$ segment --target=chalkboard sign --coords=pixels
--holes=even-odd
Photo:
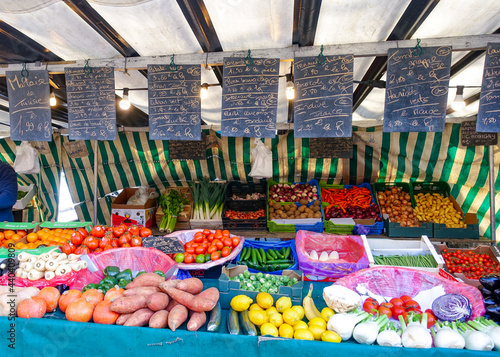
[[[481,90],[476,129],[479,132],[500,132],[500,43],[489,43],[487,46]]]
[[[49,101],[50,92],[48,71],[41,70],[39,71],[29,71],[27,77],[23,77],[19,71],[7,71],[6,76],[9,104],[10,128],[11,140],[28,141],[52,141],[51,112]]]
[[[294,84],[296,96],[294,106],[294,136],[315,138],[328,137],[352,137],[352,102],[353,80],[353,54],[344,56],[327,56],[322,64],[317,63],[317,57],[307,57],[296,59],[294,63]]]
[[[69,138],[75,140],[116,140],[116,110],[115,89],[114,70],[110,67],[95,67],[85,73],[84,68],[65,68],[68,113],[69,133]]]
[[[206,134],[201,132],[201,140],[195,141],[180,141],[172,140],[168,141],[168,155],[169,159],[184,160],[202,160],[206,159]]]
[[[309,158],[353,158],[353,137],[349,138],[313,138],[309,139]]]
[[[245,62],[245,58],[224,58],[221,127],[222,136],[244,137],[274,138],[276,134],[276,126],[280,61],[276,58],[258,59],[252,59],[253,63],[248,65],[250,61]]]
[[[476,121],[466,121],[461,123],[461,142],[462,146],[480,146],[497,145],[497,133],[482,133],[476,131]]]
[[[444,129],[446,113],[451,60],[451,46],[425,47],[421,49],[415,49],[416,54],[421,53],[417,56],[413,54],[413,48],[404,48],[388,49],[388,65],[383,128],[383,132],[442,132]]]
[[[177,237],[150,236],[148,237],[142,238],[143,247],[150,247],[155,248],[161,251],[166,254],[184,253],[185,250]]]

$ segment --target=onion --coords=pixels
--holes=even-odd
[[[471,304],[467,297],[464,296],[464,295],[452,293],[443,295],[435,299],[432,305],[432,310],[435,315],[439,320],[444,321],[465,321],[471,316],[472,310]]]

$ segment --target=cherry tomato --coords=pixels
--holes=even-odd
[[[184,263],[188,264],[193,263],[195,259],[194,259],[193,255],[189,254],[185,254],[184,261]]]
[[[435,318],[434,314],[428,314],[427,319],[427,327],[428,329],[432,327],[436,322],[436,316]]]
[[[224,246],[224,244],[218,239],[214,239],[212,243],[213,244],[217,247],[218,250],[222,250]]]
[[[207,238],[211,233],[212,232],[208,229],[204,229],[202,232]]]
[[[392,316],[392,312],[391,309],[381,305],[379,308],[378,313],[379,311],[379,315],[385,315],[389,318],[393,317]]]
[[[219,239],[223,238],[222,231],[220,230],[216,230],[215,234],[214,232],[214,237],[215,239]]]
[[[401,299],[397,298],[392,298],[390,301],[391,304],[393,304],[393,306],[403,306],[404,302]]]
[[[222,243],[223,241],[224,246],[231,247],[233,246],[232,239],[228,237],[224,237]]]
[[[206,250],[203,246],[198,246],[200,247],[196,247],[195,250],[195,254],[197,255],[201,254],[205,254]]]
[[[224,230],[223,229],[222,234],[224,237],[228,237],[230,236],[230,232],[228,230]]]
[[[194,236],[194,241],[197,243],[202,243],[205,237],[203,233],[204,232],[196,232]]]
[[[207,253],[209,254],[213,254],[212,253],[217,251],[217,247],[214,245],[210,245],[207,249]]]
[[[404,302],[402,303],[407,303],[405,302],[409,301],[413,299],[409,296],[407,295],[403,295],[399,298]]]
[[[221,256],[224,257],[225,257],[231,254],[231,248],[226,246],[221,250]]]
[[[363,310],[371,314],[376,314],[378,310],[378,304],[377,304],[372,301],[365,301],[363,304]]]
[[[415,301],[414,300],[410,300],[406,302],[405,301],[404,307],[408,310],[410,308],[420,309],[420,305]]]
[[[401,315],[407,312],[406,311],[403,307],[399,306],[395,306],[390,310],[392,311],[392,315],[394,319],[398,319],[400,315]]]
[[[207,236],[207,239],[210,241],[208,242],[212,242],[215,238],[215,235],[211,233]]]
[[[232,243],[233,247],[237,247],[239,245],[240,241],[239,237],[233,237],[232,239]]]
[[[220,259],[221,256],[219,252],[217,251],[213,251],[215,252],[212,252],[210,256],[212,261],[214,261]]]
[[[185,252],[189,254],[194,254],[195,252],[195,248],[191,247],[187,247],[189,248],[185,248]]]

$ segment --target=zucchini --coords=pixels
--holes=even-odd
[[[216,306],[211,310],[209,321],[207,327],[207,331],[211,332],[215,332],[218,331],[221,321],[221,315],[222,311],[221,306],[219,301]]]
[[[244,334],[251,336],[257,336],[257,331],[255,326],[249,319],[249,315],[248,310],[245,310],[239,313],[241,325]]]
[[[291,248],[289,247],[287,247],[284,254],[284,258],[287,259],[288,259],[288,256],[289,258],[291,252]]]
[[[228,314],[228,330],[230,334],[234,335],[238,335],[240,332],[240,327],[238,319],[238,313],[231,308],[230,307]]]
[[[265,252],[263,248],[261,248],[259,249],[261,260],[262,258],[262,264],[266,264],[266,256]]]

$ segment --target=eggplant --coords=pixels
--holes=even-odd
[[[500,289],[500,276],[496,274],[489,274],[483,276],[479,278],[479,281],[483,287],[491,291],[493,291],[497,289]]]
[[[498,303],[498,301],[492,296],[487,298],[485,296],[484,299],[484,303],[486,306],[491,305],[499,304]]]
[[[481,285],[477,288],[479,289],[481,293],[484,298],[493,296],[494,294],[492,290],[488,289]]]
[[[494,320],[500,320],[500,305],[496,304],[494,305],[490,305],[486,307],[486,314],[489,316],[493,317]]]

